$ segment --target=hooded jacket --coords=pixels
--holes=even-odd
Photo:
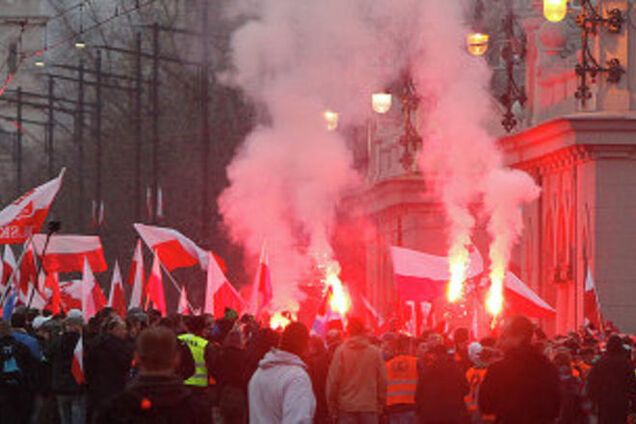
[[[329,370],[326,387],[328,407],[332,416],[345,412],[366,412],[377,413],[381,412],[386,400],[387,382],[386,366],[379,348],[370,344],[367,338],[363,336],[355,336],[346,341],[336,349]]]
[[[98,411],[95,423],[102,424],[212,424],[212,415],[210,409],[197,396],[193,396],[190,389],[184,385],[182,379],[176,376],[147,376],[141,375],[132,381],[124,392],[104,404]]]
[[[289,352],[277,349],[271,349],[259,363],[259,367],[250,380],[248,388],[249,396],[249,424],[308,424],[312,423],[316,405],[310,378],[307,372],[305,363],[296,355]]]

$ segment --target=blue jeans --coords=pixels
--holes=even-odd
[[[377,413],[367,412],[356,412],[352,413],[344,412],[339,414],[337,422],[339,424],[379,424],[379,417]]]
[[[403,412],[389,413],[388,416],[388,424],[416,424],[417,420],[415,411],[407,411]]]
[[[84,395],[57,395],[56,398],[61,424],[85,424],[86,420],[86,403]]]

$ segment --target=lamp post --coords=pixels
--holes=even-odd
[[[618,58],[610,58],[603,66],[592,54],[589,37],[598,35],[599,26],[605,28],[608,33],[616,34],[620,32],[626,19],[622,11],[616,8],[608,10],[604,15],[599,6],[594,6],[590,0],[580,0],[580,12],[576,18],[576,24],[581,30],[582,50],[579,62],[575,67],[575,72],[578,78],[579,82],[575,96],[585,108],[586,103],[592,96],[590,88],[590,84],[594,82],[599,73],[605,73],[607,82],[619,83],[625,71]],[[564,19],[567,13],[567,0],[543,0],[545,18],[552,22],[558,22]]]

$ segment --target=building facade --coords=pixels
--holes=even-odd
[[[541,1],[520,2],[514,11],[525,35],[524,84],[528,99],[523,110],[517,110],[518,127],[512,135],[501,135],[500,142],[507,165],[527,171],[542,190],[538,200],[524,208],[524,233],[514,252],[511,266],[525,282],[558,311],[555,318],[543,323],[550,333],[563,333],[584,324],[584,286],[587,277],[595,282],[604,318],[613,322],[625,331],[636,331],[636,145],[636,29],[633,25],[636,10],[630,1],[601,1],[603,13],[613,8],[620,9],[626,20],[618,34],[600,29],[597,36],[591,36],[591,53],[603,64],[612,58],[618,58],[626,72],[618,83],[607,82],[605,73],[601,73],[590,83],[591,97],[584,104],[575,96],[580,82],[574,68],[580,58],[581,31],[573,22],[581,7],[573,5],[567,20],[557,24],[548,22],[542,17]],[[397,299],[388,247],[396,245],[442,255],[447,247],[445,216],[433,182],[423,180],[419,174],[399,169],[399,122],[382,121],[369,128],[367,187],[346,200],[346,208],[369,220],[375,230],[367,246],[366,265],[366,292],[369,299],[386,316],[390,315]],[[482,226],[473,240],[482,253],[487,252],[487,238]],[[501,72],[495,69],[495,78],[502,78]]]

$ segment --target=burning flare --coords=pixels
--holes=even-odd
[[[494,263],[490,275],[491,284],[486,297],[486,308],[489,314],[493,315],[493,323],[503,310],[504,302],[504,283],[505,269],[503,265],[501,264]]]
[[[325,277],[323,281],[327,288],[331,293],[329,300],[329,305],[332,311],[336,312],[343,318],[347,315],[351,308],[351,300],[348,292],[339,277],[340,267],[337,262],[333,261],[325,266]]]
[[[449,252],[449,263],[450,279],[447,288],[447,299],[450,303],[454,303],[462,299],[464,294],[464,283],[466,279],[469,263],[469,252],[464,245],[452,247]]]
[[[271,316],[269,324],[270,328],[274,330],[282,330],[286,328],[290,323],[296,319],[293,313],[289,311],[277,311]]]

